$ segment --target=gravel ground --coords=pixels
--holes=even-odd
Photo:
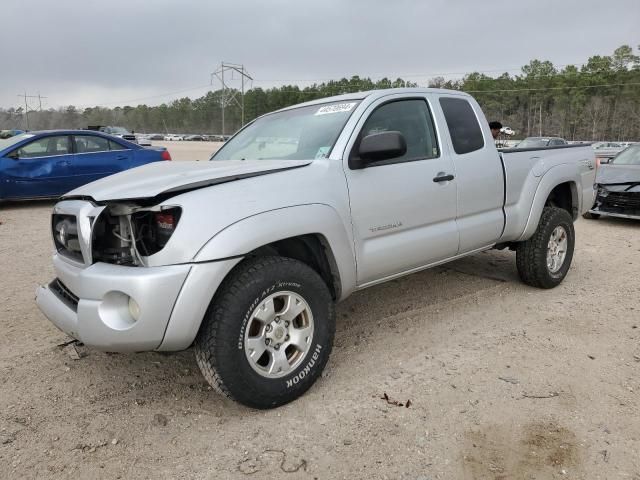
[[[324,376],[302,399],[274,411],[253,411],[217,396],[202,379],[190,351],[169,355],[156,353],[108,354],[80,348],[83,357],[74,361],[64,343],[70,340],[42,316],[33,301],[35,287],[52,279],[49,227],[50,201],[3,205],[0,210],[0,468],[2,478],[163,478],[418,479],[640,479],[640,234],[640,223],[620,220],[579,221],[576,225],[577,247],[571,271],[562,286],[547,292],[519,284],[512,252],[490,251],[360,292],[338,306],[336,346]],[[180,156],[192,148],[179,146]]]

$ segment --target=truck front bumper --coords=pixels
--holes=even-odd
[[[72,265],[56,254],[53,261],[57,278],[48,285],[39,287],[36,292],[36,303],[47,318],[65,333],[91,347],[114,352],[160,350],[180,350],[186,348],[193,342],[212,296],[226,275],[240,259],[206,263],[174,265],[158,267],[130,267],[101,263],[97,263],[85,268]]]

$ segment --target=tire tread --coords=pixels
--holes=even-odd
[[[526,241],[518,243],[516,250],[516,264],[519,275],[522,281],[528,285],[539,288],[552,288],[558,285],[564,277],[563,275],[559,281],[550,278],[546,264],[547,245],[551,227],[555,228],[560,222],[568,222],[572,227],[572,218],[566,210],[555,207],[544,207],[538,226],[532,237]],[[573,254],[571,251],[571,255],[566,258],[565,262],[570,262]],[[567,234],[574,238],[574,233],[572,228]]]
[[[224,315],[233,305],[247,300],[243,296],[242,286],[246,286],[259,277],[262,271],[278,267],[282,267],[299,272],[304,275],[314,275],[325,285],[319,275],[304,263],[290,258],[277,256],[268,256],[250,258],[245,260],[235,268],[225,280],[212,300],[195,343],[195,355],[196,361],[204,377],[214,390],[227,397],[256,408],[268,408],[272,407],[258,402],[254,404],[246,399],[259,399],[262,393],[245,384],[244,389],[247,395],[243,395],[242,399],[235,396],[225,383],[219,370],[219,357],[224,355],[225,350],[229,351],[229,344],[218,344],[220,326],[225,323],[229,325],[238,320],[229,315]],[[321,372],[324,367],[332,349],[333,339],[335,332],[335,321],[329,321],[329,329],[331,342],[323,351],[318,363]],[[275,405],[286,404],[289,400],[290,393],[285,391],[277,398],[271,400]],[[326,295],[329,308],[330,318],[335,319],[335,308],[327,287]],[[309,376],[310,383],[304,390],[308,389],[315,381]]]

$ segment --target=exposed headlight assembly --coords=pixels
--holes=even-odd
[[[150,256],[164,248],[175,231],[181,216],[181,207],[172,207],[163,209],[159,211],[137,211],[131,215],[132,231],[136,246],[140,254],[144,256]]]

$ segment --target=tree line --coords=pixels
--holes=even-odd
[[[516,130],[518,138],[539,135],[556,135],[571,140],[640,140],[640,58],[629,45],[618,47],[610,56],[593,56],[579,68],[573,65],[558,68],[549,61],[531,60],[517,75],[504,74],[494,77],[478,72],[469,73],[462,78],[454,80],[437,77],[429,80],[429,86],[469,92],[477,99],[489,121],[498,120]],[[29,112],[29,125],[30,129],[85,128],[89,125],[118,125],[139,132],[222,134],[221,90],[216,90],[195,99],[186,97],[156,106],[142,105],[110,108],[99,106],[81,109],[71,105],[63,108]],[[354,76],[340,80],[318,83],[304,87],[289,85],[265,89],[253,88],[246,92],[244,98],[246,122],[270,111],[302,102],[352,92],[399,87],[416,87],[415,83],[400,78],[376,80]],[[0,109],[0,129],[25,128],[25,116],[22,108]],[[232,133],[241,127],[241,109],[235,105],[225,107],[225,133]]]

